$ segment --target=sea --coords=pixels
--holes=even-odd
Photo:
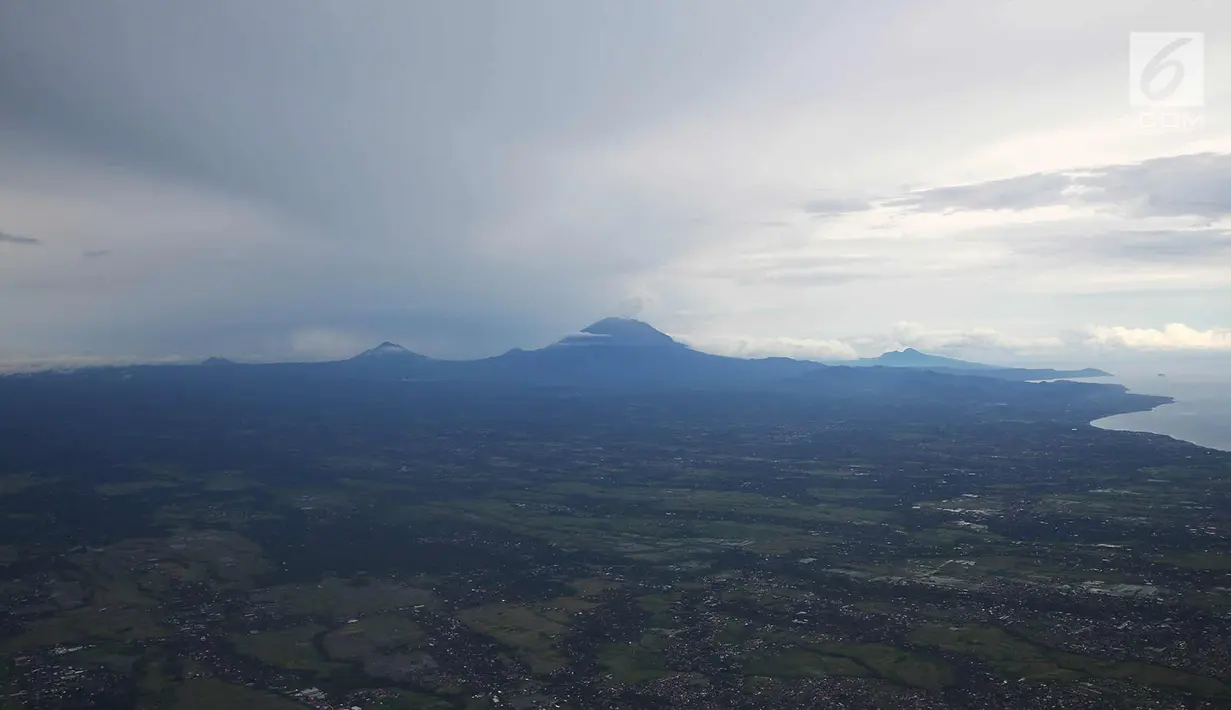
[[[1100,382],[1117,382],[1135,393],[1169,396],[1175,399],[1174,403],[1163,405],[1150,411],[1116,415],[1092,422],[1096,427],[1112,430],[1147,432],[1162,434],[1210,448],[1231,451],[1231,370],[1219,373],[1205,372],[1134,373],[1121,375],[1113,378],[1093,380]]]

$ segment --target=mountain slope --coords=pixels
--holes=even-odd
[[[409,360],[427,360],[426,356],[411,351],[395,343],[385,341],[379,345],[363,352],[349,359],[350,362],[361,362]]]
[[[962,369],[996,369],[996,366],[926,353],[913,348],[907,348],[900,351],[889,351],[876,358],[871,359],[876,364],[892,367],[912,367]]]
[[[605,318],[544,348],[536,350],[514,350],[497,357],[477,362],[470,375],[486,379],[506,378],[528,383],[600,388],[637,386],[742,388],[795,375],[825,367],[818,363],[779,358],[752,360],[728,357],[697,351],[644,323],[633,319]]]
[[[897,351],[890,351],[876,357],[845,361],[834,361],[827,364],[837,366],[860,367],[908,368],[955,375],[973,375],[998,379],[1023,381],[1052,379],[1101,377],[1110,376],[1107,372],[1092,368],[1073,370],[1060,370],[1048,368],[1023,368],[992,365],[925,353],[913,348]]]
[[[573,389],[704,389],[723,391],[791,388],[800,384],[799,375],[828,371],[827,382],[837,382],[844,378],[867,385],[899,381],[896,373],[923,372],[945,375],[977,376],[981,379],[1021,381],[1106,376],[1101,370],[1060,370],[999,367],[928,354],[911,349],[860,360],[827,364],[784,358],[745,359],[700,352],[641,321],[622,318],[605,318],[538,350],[515,349],[495,357],[467,361],[433,359],[388,341],[346,360],[322,363],[242,364],[216,359],[207,360],[208,370],[233,372],[238,377],[262,377],[274,373],[306,378],[327,377],[353,380],[470,383],[476,387],[561,387]]]
[[[387,342],[347,360],[321,363],[213,363],[209,366],[156,365],[82,369],[67,376],[49,373],[0,378],[0,382],[29,382],[54,394],[59,388],[98,387],[100,391],[140,389],[152,398],[201,398],[247,408],[268,401],[287,407],[325,397],[338,406],[366,413],[384,407],[426,407],[455,406],[483,399],[516,408],[536,397],[540,405],[592,395],[594,402],[611,402],[626,397],[650,397],[672,402],[692,401],[703,415],[705,407],[749,402],[748,416],[757,416],[755,407],[803,406],[844,420],[902,418],[920,421],[1059,421],[1081,423],[1112,414],[1149,409],[1167,400],[1128,394],[1121,386],[1067,382],[1032,384],[1025,380],[1102,374],[1096,370],[1081,371],[868,365],[843,368],[785,358],[743,359],[700,352],[639,321],[606,318],[539,350],[515,350],[483,360],[457,361],[433,359]],[[923,353],[906,353],[917,362]]]

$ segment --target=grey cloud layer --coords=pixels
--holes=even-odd
[[[812,3],[788,1],[769,14],[746,2],[714,2],[701,15],[688,3],[567,2],[422,4],[377,0],[362,3],[302,2],[290,7],[237,0],[185,5],[143,0],[52,7],[43,3],[9,3],[0,8],[0,130],[0,142],[41,140],[95,165],[120,166],[157,182],[208,195],[207,209],[222,212],[243,204],[282,224],[278,249],[230,245],[238,266],[209,257],[191,274],[166,253],[166,267],[182,273],[177,296],[188,308],[208,298],[218,303],[192,314],[193,322],[169,322],[148,294],[134,295],[110,309],[134,321],[114,328],[115,337],[144,338],[148,347],[199,347],[211,338],[250,342],[253,332],[319,327],[348,328],[370,337],[404,337],[409,331],[449,345],[450,354],[476,354],[533,340],[610,312],[627,296],[631,276],[682,255],[709,236],[694,223],[695,205],[676,205],[631,180],[612,179],[585,162],[591,149],[649,129],[759,73],[771,56],[767,51],[822,14]],[[179,237],[174,224],[164,232],[167,245]],[[83,245],[78,254],[101,255],[101,249]],[[155,195],[147,209],[166,209]],[[144,246],[124,245],[126,258]],[[66,300],[55,311],[75,312]]]
[[[944,212],[958,210],[1022,210],[1059,205],[1084,205],[1116,208],[1136,216],[1187,216],[1218,217],[1231,214],[1231,153],[1203,153],[1152,159],[1139,163],[1096,167],[1079,172],[1039,173],[974,184],[942,187],[919,191],[887,201],[887,206],[922,212]]]
[[[39,244],[40,240],[29,237],[15,235],[3,232],[0,232],[0,243],[16,244],[23,245],[32,245]]]
[[[1053,205],[1063,201],[1063,191],[1072,184],[1072,178],[1063,174],[1033,174],[975,184],[936,188],[918,192],[889,201],[889,206],[927,212],[944,212],[954,210],[1021,210]]]

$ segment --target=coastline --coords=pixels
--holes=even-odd
[[[1231,452],[1231,383],[1189,379],[1156,378],[1151,379],[1135,378],[1117,378],[1130,392],[1169,397],[1172,401],[1160,404],[1147,410],[1110,415],[1090,422],[1092,426],[1106,430],[1136,432],[1163,435],[1208,449]]]

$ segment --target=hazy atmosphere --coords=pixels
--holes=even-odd
[[[177,358],[318,359],[348,355],[388,338],[429,356],[467,358],[542,345],[605,315],[635,316],[704,349],[730,354],[850,359],[904,346],[998,361],[1111,362],[1199,353],[1208,364],[1231,353],[1231,128],[1225,112],[1231,93],[1231,6],[1210,1],[779,2],[772,12],[750,2],[281,3],[228,0],[188,4],[133,0],[102,3],[7,2],[0,15],[0,362]],[[1158,126],[1133,112],[1128,95],[1128,32],[1178,29],[1205,31],[1205,111],[1184,125]]]

